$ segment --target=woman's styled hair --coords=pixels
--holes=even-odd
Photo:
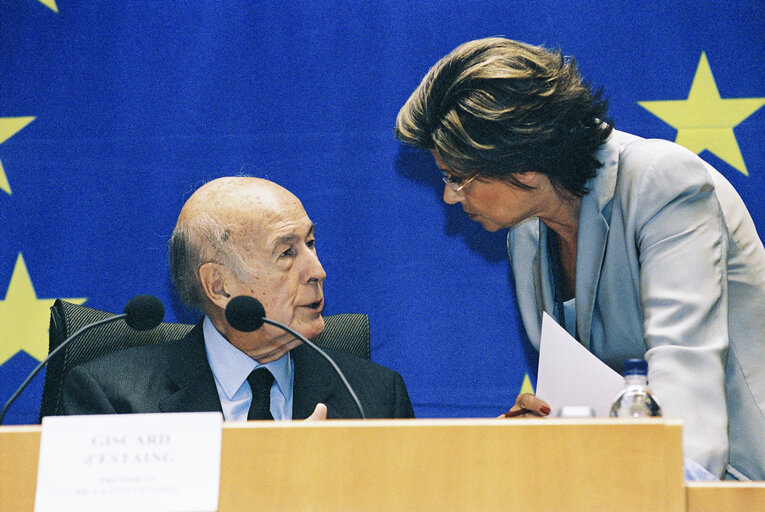
[[[513,177],[517,173],[532,171],[546,174],[554,186],[579,197],[587,192],[586,181],[595,176],[601,164],[594,155],[613,129],[606,115],[608,107],[601,90],[595,91],[582,79],[573,59],[567,59],[558,51],[501,38],[486,38],[462,44],[435,64],[398,113],[395,131],[396,137],[403,142],[436,152],[455,175],[466,177],[474,174],[504,179],[523,188],[528,188]]]

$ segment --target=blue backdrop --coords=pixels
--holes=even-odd
[[[683,142],[720,170],[738,189],[764,233],[763,190],[765,182],[765,84],[765,4],[761,1],[472,1],[300,2],[227,0],[172,2],[7,0],[0,7],[0,298],[0,403],[47,352],[48,308],[58,296],[117,313],[135,293],[153,293],[166,304],[168,321],[195,321],[174,295],[166,264],[166,244],[183,201],[204,180],[242,172],[272,179],[298,194],[317,226],[317,247],[328,276],[325,285],[327,313],[362,312],[371,316],[373,360],[399,371],[405,379],[418,417],[495,416],[508,409],[528,375],[533,386],[537,361],[520,328],[505,252],[504,232],[489,234],[441,200],[443,184],[430,155],[401,146],[392,135],[396,113],[431,65],[464,40],[498,35],[559,48],[576,58],[586,78],[605,89],[618,130]],[[43,376],[39,376],[9,412],[6,423],[36,423]]]

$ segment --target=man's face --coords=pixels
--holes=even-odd
[[[326,274],[316,254],[314,235],[314,226],[298,200],[293,195],[278,203],[277,207],[259,211],[243,222],[241,232],[236,234],[237,241],[244,250],[248,264],[254,275],[245,283],[235,279],[227,281],[226,290],[231,298],[241,295],[248,295],[256,298],[263,304],[268,318],[289,326],[310,339],[319,335],[324,329],[324,323],[321,313],[324,307],[322,284]],[[293,337],[277,327],[266,325],[236,343],[239,348],[262,363],[280,357],[288,350],[299,344]]]

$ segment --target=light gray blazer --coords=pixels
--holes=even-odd
[[[579,340],[593,353],[619,373],[624,359],[643,356],[649,363],[649,384],[662,403],[665,417],[680,417],[684,422],[684,453],[716,475],[765,480],[765,251],[750,216],[738,194],[723,176],[693,153],[673,143],[659,140],[646,140],[615,130],[597,156],[603,165],[582,201],[579,220],[576,272],[576,324]],[[508,232],[508,248],[522,320],[531,343],[539,349],[542,311],[554,316],[553,288],[546,248],[548,228],[534,217],[515,226]]]

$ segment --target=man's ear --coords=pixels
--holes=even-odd
[[[230,294],[226,292],[226,278],[230,277],[225,267],[217,263],[208,262],[202,265],[198,270],[202,288],[208,300],[220,308],[224,310],[230,298]]]

